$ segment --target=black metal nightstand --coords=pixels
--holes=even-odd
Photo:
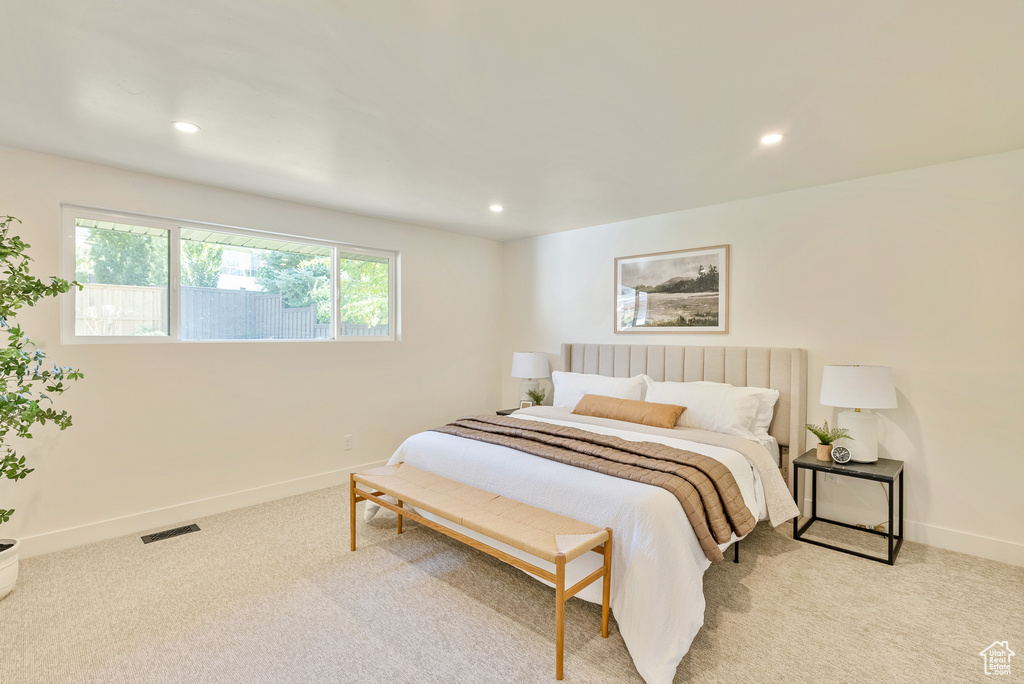
[[[509,409],[505,409],[496,411],[496,415],[503,416],[509,416],[514,412],[519,410],[519,408],[511,408]]]
[[[860,463],[852,462],[845,464],[817,460],[815,450],[811,449],[794,460],[794,496],[799,506],[801,502],[799,491],[801,469],[812,471],[811,517],[801,528],[799,516],[793,520],[793,535],[794,539],[871,560],[893,565],[904,540],[904,495],[903,476],[904,462],[892,459],[880,459],[873,463]],[[883,533],[873,529],[861,527],[817,516],[816,508],[817,498],[817,472],[830,473],[888,484],[888,531]],[[803,537],[803,535],[816,520],[888,538],[888,558],[881,558]],[[899,478],[898,499],[899,534],[895,535],[894,520],[894,483]]]

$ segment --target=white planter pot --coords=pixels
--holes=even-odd
[[[0,551],[0,600],[4,597],[14,588],[18,575],[18,568],[20,541],[11,539],[0,539],[0,545],[4,545],[12,542],[14,546],[3,551]]]

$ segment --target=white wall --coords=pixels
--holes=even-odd
[[[505,250],[505,311],[502,359],[504,405],[515,405],[518,382],[508,377],[512,351],[546,351],[557,369],[560,342],[796,346],[809,349],[808,419],[814,422],[835,418],[835,411],[817,404],[822,365],[853,363],[892,365],[895,371],[900,408],[883,413],[881,455],[906,460],[908,538],[1024,565],[1024,439],[1020,436],[1024,400],[1024,150],[508,243]],[[712,245],[731,243],[731,332],[727,335],[616,335],[612,332],[613,262],[614,257]],[[875,524],[885,519],[885,498],[879,486],[857,482],[826,487],[819,496],[837,502],[832,513],[850,521]]]
[[[29,152],[0,149],[0,212],[22,219],[20,233],[32,246],[36,275],[58,274],[61,202],[320,237],[401,252],[401,342],[159,344],[155,345],[60,345],[59,304],[51,299],[17,318],[55,362],[81,367],[87,377],[59,399],[74,416],[74,426],[64,433],[43,428],[25,451],[38,469],[22,482],[0,481],[0,507],[16,507],[15,517],[0,529],[0,536],[22,537],[26,556],[348,480],[347,469],[387,459],[406,436],[466,413],[492,411],[499,403],[499,306],[502,263],[500,243],[406,224],[345,214]],[[355,449],[342,452],[340,436],[354,434]]]

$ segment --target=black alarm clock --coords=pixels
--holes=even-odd
[[[851,459],[851,451],[846,447],[837,445],[832,447],[831,457],[834,462],[841,464],[847,464]]]

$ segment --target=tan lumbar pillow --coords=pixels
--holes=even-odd
[[[607,396],[587,394],[583,396],[572,412],[574,414],[605,418],[664,428],[673,428],[682,413],[686,410],[683,406],[616,398]]]

